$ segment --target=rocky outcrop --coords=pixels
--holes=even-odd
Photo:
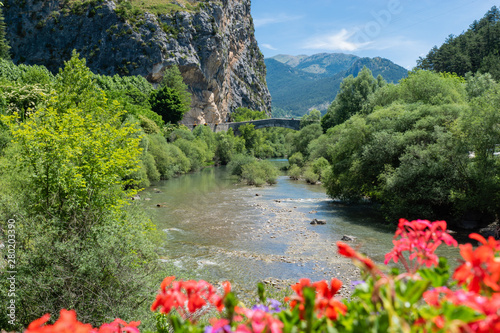
[[[124,8],[122,2],[99,0],[76,1],[58,0],[4,0],[4,12],[8,37],[14,62],[44,65],[55,73],[70,58],[72,50],[76,49],[87,61],[87,65],[97,74],[144,75],[150,82],[157,83],[161,81],[165,68],[177,63],[193,97],[191,111],[186,114],[183,120],[184,124],[219,123],[226,121],[230,112],[241,106],[257,110],[270,111],[271,98],[266,84],[264,59],[255,40],[249,0],[192,1],[188,9],[162,14]]]

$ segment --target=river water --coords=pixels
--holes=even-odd
[[[162,260],[173,264],[181,276],[212,281],[229,280],[241,290],[254,290],[257,281],[297,281],[304,276],[313,280],[338,277],[347,285],[356,277],[355,270],[349,262],[336,254],[336,243],[344,234],[358,237],[352,245],[368,255],[377,262],[383,263],[384,255],[392,249],[393,230],[381,224],[381,218],[368,206],[345,206],[330,199],[322,186],[307,184],[301,181],[294,181],[285,176],[278,177],[278,184],[258,188],[240,184],[235,177],[230,175],[224,167],[205,169],[200,172],[186,175],[159,183],[141,193],[141,198],[148,198],[144,203],[162,235],[164,242],[161,252]],[[446,249],[444,255],[457,257],[458,249]],[[313,218],[326,221],[326,225],[310,225]]]

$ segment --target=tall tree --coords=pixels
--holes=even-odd
[[[385,81],[381,77],[376,79],[373,76],[371,71],[365,66],[359,73],[357,77],[355,78],[351,75],[343,80],[340,87],[340,91],[333,102],[330,106],[327,113],[323,118],[321,122],[324,131],[332,127],[343,123],[353,115],[360,112],[368,101],[368,97],[380,87],[384,85]]]
[[[183,78],[177,66],[172,66],[166,70],[163,80],[158,90],[153,91],[150,96],[151,109],[162,117],[164,122],[177,123],[182,119],[184,114],[190,109],[191,99],[191,95],[187,89],[187,85],[183,82]]]
[[[0,58],[5,59],[10,59],[10,56],[9,51],[10,47],[6,39],[6,34],[5,30],[6,26],[4,20],[3,13],[1,8],[3,5],[1,1],[0,3]]]
[[[500,10],[494,5],[484,16],[481,20],[473,22],[467,31],[458,36],[454,36],[450,35],[440,47],[435,46],[429,52],[426,57],[418,59],[417,68],[437,71],[455,73],[463,77],[468,72],[472,72],[491,73],[495,80],[500,80]]]

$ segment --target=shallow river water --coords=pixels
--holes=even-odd
[[[354,266],[336,254],[336,242],[347,234],[358,238],[352,245],[368,255],[377,262],[382,263],[385,255],[392,247],[393,231],[380,225],[381,220],[369,206],[345,206],[330,199],[322,186],[307,184],[301,181],[294,181],[285,176],[278,177],[278,184],[257,188],[241,184],[223,168],[205,168],[201,172],[185,175],[159,183],[141,193],[141,197],[149,199],[142,202],[150,212],[163,237],[162,260],[170,262],[185,276],[212,281],[230,280],[234,285],[245,290],[254,290],[257,281],[297,281],[304,276],[316,280],[334,277],[342,279],[347,287],[356,276]],[[326,225],[310,225],[314,218],[326,221]],[[451,249],[445,255],[457,256],[458,250]]]

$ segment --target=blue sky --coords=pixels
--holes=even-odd
[[[349,53],[364,57],[373,57],[378,56],[389,59],[402,66],[409,69],[414,67],[419,56],[425,56],[434,45],[440,46],[450,34],[458,35],[465,31],[475,19],[479,20],[493,5],[500,6],[500,3],[492,0],[352,0],[343,1],[335,0],[252,0],[252,15],[254,20],[256,38],[265,57],[271,57],[278,54],[298,55],[303,54],[310,55],[323,52],[334,53]]]

